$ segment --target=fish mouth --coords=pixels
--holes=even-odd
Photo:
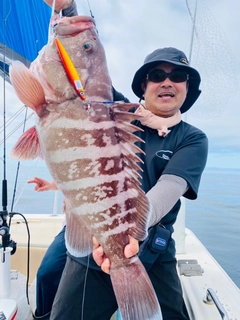
[[[96,25],[95,20],[92,18],[88,16],[73,16],[71,17],[65,17],[56,21],[55,20],[54,29],[55,33],[59,36],[72,36],[76,35],[81,32],[83,32],[89,29],[95,29],[96,34],[97,36]]]

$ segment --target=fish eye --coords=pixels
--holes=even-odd
[[[91,52],[93,49],[93,44],[91,42],[87,42],[83,44],[83,47],[84,51],[89,52]]]

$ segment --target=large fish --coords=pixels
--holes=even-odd
[[[110,275],[120,312],[124,320],[133,320],[162,319],[161,312],[153,287],[145,270],[137,256],[127,259],[124,255],[123,249],[129,241],[129,235],[141,240],[145,239],[147,232],[146,228],[149,214],[149,204],[147,198],[139,185],[139,170],[137,152],[142,152],[134,143],[140,139],[133,133],[139,128],[132,125],[131,121],[141,116],[128,112],[134,105],[121,103],[110,104],[105,101],[113,101],[111,80],[109,76],[103,47],[100,42],[95,27],[94,20],[88,17],[78,16],[55,21],[54,32],[29,69],[19,62],[13,62],[10,72],[11,81],[20,100],[36,112],[36,126],[28,130],[18,141],[13,151],[13,156],[19,159],[31,159],[42,155],[56,184],[63,194],[66,202],[66,221],[67,225],[66,242],[68,250],[74,256],[85,256],[92,251],[92,234],[102,246],[111,263]],[[67,75],[58,51],[55,38],[59,39],[80,78],[85,97],[81,97]]]

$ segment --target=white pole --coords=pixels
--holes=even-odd
[[[3,248],[0,249],[0,299],[5,299],[10,297],[11,293],[11,286],[10,267],[10,254],[12,250],[12,248],[11,247],[7,247],[4,252]]]
[[[54,201],[53,214],[51,215],[55,216],[58,215],[58,191],[55,191]]]

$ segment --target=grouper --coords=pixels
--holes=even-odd
[[[129,242],[129,235],[140,241],[146,239],[148,222],[151,209],[148,199],[140,187],[139,177],[141,173],[139,165],[140,159],[136,154],[142,152],[134,143],[141,140],[133,133],[140,129],[130,123],[136,119],[140,119],[141,115],[128,111],[138,104],[113,102],[112,85],[107,66],[104,49],[99,39],[94,19],[84,16],[75,16],[51,21],[53,28],[47,44],[43,47],[38,56],[29,69],[16,60],[12,65],[10,71],[11,82],[19,99],[27,106],[35,111],[36,125],[28,130],[20,137],[11,154],[16,158],[26,160],[42,157],[46,163],[48,169],[65,200],[66,226],[66,245],[70,254],[79,257],[89,255],[92,251],[92,235],[101,244],[106,255],[111,261],[110,276],[116,298],[123,320],[162,320],[160,307],[151,282],[138,256],[126,258],[123,250]]]

